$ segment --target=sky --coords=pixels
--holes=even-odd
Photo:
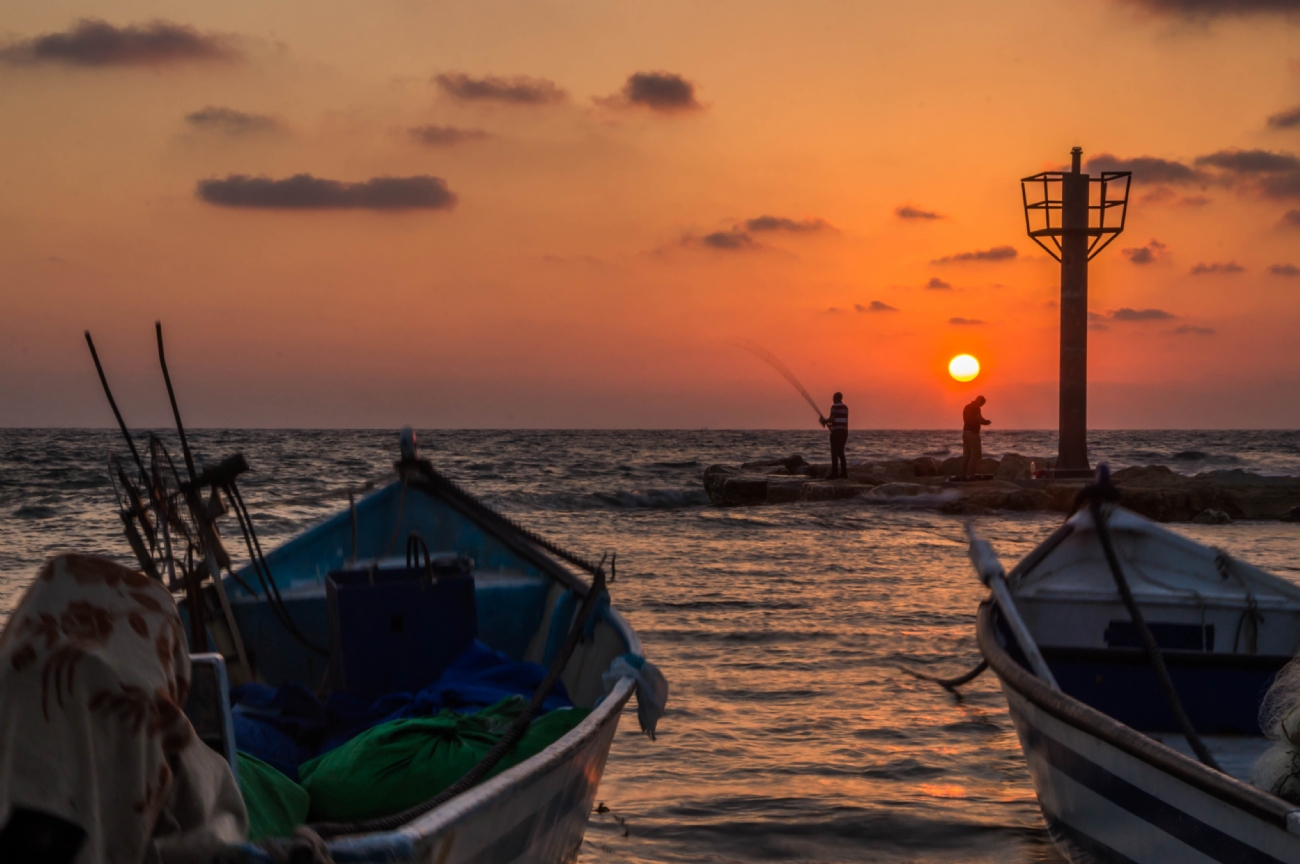
[[[1064,166],[1079,145],[1088,171],[1133,171],[1126,230],[1090,265],[1089,420],[1093,428],[1298,428],[1300,417],[1300,0],[1075,0],[588,2],[581,0],[170,2],[8,0],[0,14],[0,427],[112,425],[82,334],[90,329],[126,419],[134,426],[169,425],[152,324],[162,320],[172,375],[188,425],[214,427],[818,428],[810,406],[742,343],[755,342],[782,359],[821,403],[842,390],[856,428],[956,428],[962,405],[980,393],[997,428],[1055,428],[1057,410],[1059,265],[1027,236],[1019,178]],[[974,353],[984,369],[974,383],[957,384],[945,372],[956,353]]]

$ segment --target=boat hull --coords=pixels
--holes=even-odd
[[[998,643],[992,619],[993,608],[985,603],[979,617],[979,647],[999,677],[1049,832],[1065,854],[1075,861],[1126,862],[1300,862],[1300,813],[1279,799],[1212,770],[1048,686],[1021,667]]]

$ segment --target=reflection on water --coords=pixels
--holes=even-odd
[[[821,459],[825,434],[749,432],[437,432],[421,434],[423,453],[473,491],[561,543],[591,555],[617,549],[619,566],[612,594],[670,680],[673,692],[657,743],[639,736],[633,715],[624,719],[598,796],[608,810],[592,815],[583,862],[720,861],[1059,861],[1046,836],[1003,698],[990,675],[979,678],[958,697],[900,671],[900,665],[952,675],[976,662],[972,615],[982,592],[966,561],[960,518],[858,501],[722,510],[706,505],[699,474],[707,464],[798,452]],[[107,451],[123,447],[109,431],[10,431],[0,433],[0,613],[7,613],[42,559],[61,550],[97,552],[127,560],[103,464]],[[197,431],[192,437],[201,462],[242,448],[254,468],[242,485],[264,540],[275,543],[346,505],[346,490],[385,476],[396,453],[395,432]],[[1098,433],[1092,452],[1119,465],[1163,461],[1188,472],[1237,467],[1300,474],[1300,436],[1290,433],[1175,433]],[[1289,576],[1300,525],[1240,523],[1178,528]],[[1059,522],[1057,514],[1004,514],[977,520],[1008,563],[1029,550]],[[850,461],[953,448],[952,433],[853,433]],[[1055,448],[1047,433],[988,434],[985,451],[1043,455]]]

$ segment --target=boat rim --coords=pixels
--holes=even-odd
[[[981,601],[977,616],[976,637],[981,653],[1004,686],[1008,686],[1044,712],[1201,791],[1285,830],[1290,830],[1290,814],[1300,814],[1300,808],[1242,781],[1212,769],[1145,735],[1063,692],[1053,689],[1020,665],[997,641],[993,620],[994,608],[992,600]]]

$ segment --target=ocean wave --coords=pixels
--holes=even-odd
[[[679,509],[709,504],[709,499],[703,488],[675,489],[671,488],[657,489],[652,488],[640,490],[624,490],[578,493],[531,494],[519,496],[527,505],[550,511],[619,510],[634,510],[638,509],[661,510]]]
[[[45,505],[29,505],[19,506],[12,514],[13,518],[34,520],[41,519],[52,518],[59,515],[60,509]]]

